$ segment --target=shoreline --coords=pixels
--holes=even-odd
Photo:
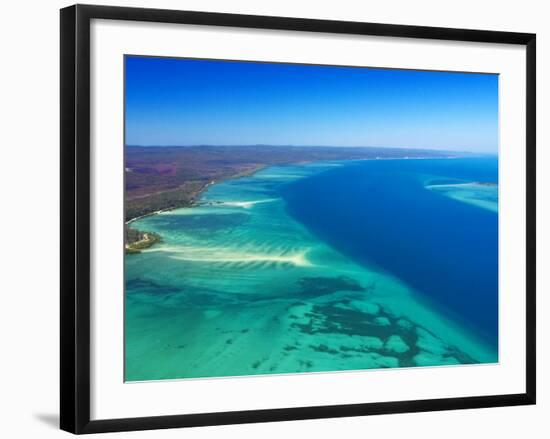
[[[171,207],[144,214],[128,220],[124,223],[125,231],[132,230],[139,234],[143,234],[146,236],[150,235],[154,238],[151,240],[142,240],[131,242],[126,242],[126,232],[124,246],[126,255],[131,254],[137,254],[141,253],[141,250],[149,248],[158,243],[162,242],[162,235],[131,227],[132,223],[144,218],[181,208],[189,208],[196,207],[202,194],[211,186],[219,182],[251,176],[263,169],[267,168],[267,165],[259,165],[251,169],[243,171],[228,177],[217,180],[213,180],[207,183],[194,195],[192,200],[186,205]],[[139,248],[133,248],[137,245]],[[143,242],[143,246],[139,244]]]
[[[189,208],[196,207],[203,193],[211,186],[215,184],[230,180],[235,180],[240,178],[252,176],[258,172],[273,166],[306,166],[314,163],[333,162],[346,162],[369,161],[402,160],[427,160],[431,159],[438,160],[447,160],[461,158],[460,156],[452,155],[448,156],[436,157],[412,157],[408,156],[400,157],[379,157],[343,160],[328,160],[306,161],[292,162],[284,164],[272,165],[261,164],[247,170],[232,175],[208,182],[194,195],[192,201],[184,205],[180,205],[161,209],[132,218],[126,221],[124,225],[129,228],[137,232],[144,233],[150,233],[145,230],[141,230],[136,228],[131,228],[131,224],[141,219],[182,208]],[[127,246],[135,244],[135,242],[129,243],[125,242],[125,249],[127,254],[141,253],[140,251],[134,252]],[[162,238],[159,234],[159,238],[144,248],[148,248],[157,243],[162,242]]]
[[[128,225],[138,220],[164,212],[186,207],[193,207],[196,201],[197,200],[193,199],[188,206],[183,206],[185,205],[180,206],[170,207],[158,210],[138,216],[125,221],[125,225]],[[207,183],[199,190],[194,198],[199,198],[205,190],[210,186],[216,183],[216,181],[212,181]]]
[[[192,201],[190,201],[188,205],[183,205],[165,208],[138,216],[125,221],[125,225],[128,225],[136,221],[150,216],[177,209],[189,207],[195,207],[198,199],[209,187],[213,185],[224,181],[231,180],[251,176],[263,169],[269,166],[267,165],[258,165],[253,168],[249,170],[242,171],[236,174],[227,177],[223,177],[217,180],[213,180],[205,184],[193,197]]]
[[[139,239],[130,243],[125,243],[125,254],[136,254],[141,253],[141,251],[151,247],[157,243],[162,242],[162,238],[159,234],[152,232],[142,232],[138,230],[131,229],[138,234]]]
[[[445,160],[463,158],[459,156],[425,157],[412,157],[406,156],[404,157],[381,157],[341,160],[329,160],[307,161],[292,162],[284,164],[264,165],[266,164],[259,165],[248,171],[242,171],[236,174],[227,177],[223,177],[217,180],[213,180],[205,184],[197,193],[192,201],[187,205],[181,205],[162,209],[138,216],[125,221],[125,225],[128,225],[138,220],[157,214],[182,208],[195,207],[198,198],[211,186],[218,183],[230,180],[251,176],[264,169],[274,166],[308,165],[313,163],[334,162],[350,162],[365,161],[400,160],[416,160],[443,159]]]

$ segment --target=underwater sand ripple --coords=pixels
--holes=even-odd
[[[231,250],[226,248],[208,247],[190,247],[186,248],[163,246],[165,247],[152,248],[147,252],[164,252],[171,253],[170,257],[178,260],[194,262],[225,263],[238,263],[249,264],[263,262],[275,264],[288,264],[300,267],[308,267],[313,265],[307,257],[308,250],[289,252],[283,251],[279,253],[266,253]]]

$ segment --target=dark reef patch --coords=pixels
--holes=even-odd
[[[258,369],[263,363],[267,361],[267,358],[262,358],[262,359],[254,361],[251,365],[252,369]]]
[[[151,281],[139,278],[126,280],[126,291],[132,294],[146,294],[155,296],[176,294],[182,291],[180,288],[175,288],[167,285],[163,285],[156,282]]]
[[[336,355],[340,352],[339,351],[335,349],[330,348],[326,345],[324,344],[321,344],[317,345],[310,345],[309,347],[313,350],[317,352],[322,352],[331,354]]]
[[[323,344],[309,346],[312,350],[333,355],[339,355],[343,358],[350,358],[356,354],[374,353],[384,356],[397,358],[400,367],[406,367],[417,366],[413,358],[423,351],[417,346],[418,338],[417,327],[428,333],[444,346],[446,352],[440,355],[443,359],[453,357],[461,364],[469,364],[476,363],[475,360],[455,347],[445,344],[434,334],[422,326],[413,324],[407,321],[405,325],[402,319],[394,316],[386,311],[380,306],[379,312],[374,315],[358,311],[347,307],[348,303],[339,301],[320,305],[313,305],[312,311],[303,315],[309,317],[309,323],[291,323],[291,327],[309,335],[326,333],[341,334],[351,336],[365,336],[378,338],[382,343],[380,347],[370,346],[351,347],[347,346],[330,346]],[[398,336],[408,348],[402,352],[397,351],[387,344],[391,336]],[[385,324],[379,324],[382,319]]]
[[[310,360],[299,360],[299,362],[300,366],[305,368],[310,369],[313,367],[314,363]]]
[[[361,292],[367,290],[359,284],[356,280],[345,276],[340,276],[338,277],[303,277],[298,281],[300,294],[303,297],[314,297],[326,295],[341,291],[350,291]]]

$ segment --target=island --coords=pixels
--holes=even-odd
[[[128,254],[133,254],[140,253],[144,249],[148,248],[161,241],[161,237],[157,234],[152,232],[143,232],[132,228],[126,225],[125,230],[125,252]]]

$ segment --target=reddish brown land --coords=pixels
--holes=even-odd
[[[348,147],[309,147],[254,145],[252,146],[196,146],[174,147],[146,147],[126,146],[125,151],[125,213],[126,221],[161,210],[187,206],[191,204],[208,184],[223,179],[250,174],[265,166],[326,160],[345,160],[374,158],[433,157],[446,157],[457,154],[430,150],[418,150],[398,148]]]

